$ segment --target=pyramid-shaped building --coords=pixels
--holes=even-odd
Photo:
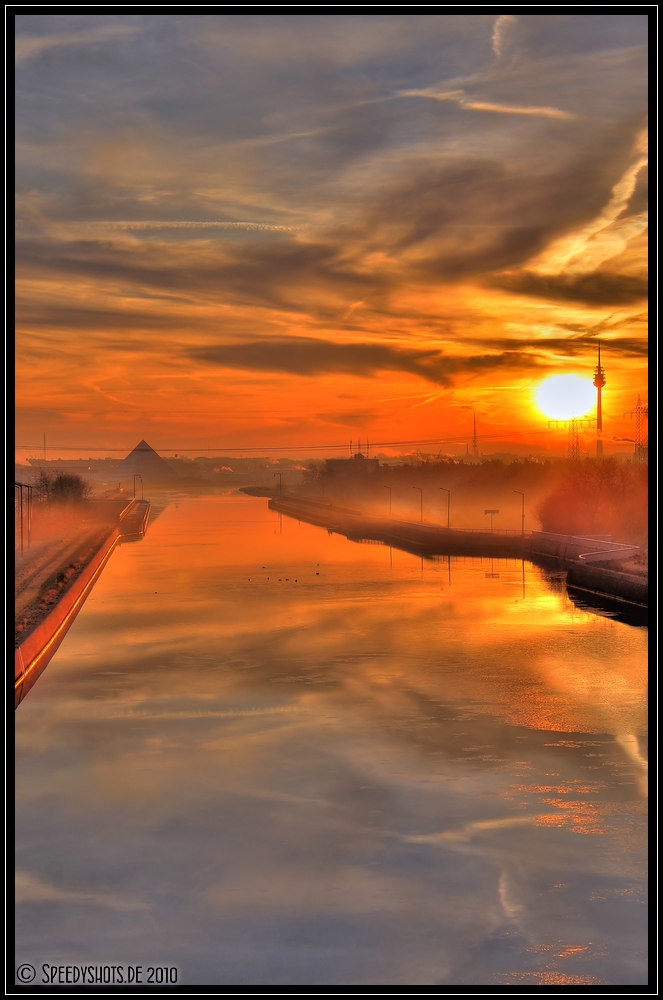
[[[174,482],[179,478],[177,474],[172,468],[145,440],[142,440],[116,468],[115,476],[122,481],[129,480],[132,485],[134,474],[142,477],[144,484],[166,484]]]

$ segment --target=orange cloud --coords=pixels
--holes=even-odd
[[[629,437],[620,416],[644,390],[646,373],[645,153],[640,142],[645,106],[638,14],[604,19],[588,48],[568,46],[563,31],[537,35],[536,21],[489,16],[413,18],[399,32],[388,17],[376,34],[368,21],[337,18],[325,40],[303,18],[283,41],[290,62],[284,63],[262,21],[229,19],[191,17],[182,33],[165,21],[95,20],[72,34],[54,22],[35,35],[28,20],[20,23],[17,231],[17,429],[21,443],[39,442],[46,428],[54,443],[130,447],[141,437],[182,446],[335,443],[341,428],[352,427],[376,440],[467,440],[469,413],[476,409],[487,439],[538,452],[559,445],[531,408],[532,385],[552,373],[592,371],[597,335],[604,345],[608,382],[604,398],[606,437]],[[90,44],[104,52],[103,61],[89,60]],[[449,78],[438,80],[442,52]]]

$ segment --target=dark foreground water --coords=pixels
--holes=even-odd
[[[172,498],[141,542],[117,550],[55,658],[17,712],[18,964],[176,966],[180,982],[204,985],[645,985],[646,631],[579,608],[528,564],[502,560],[430,562],[378,545],[360,545],[270,512],[262,498]]]

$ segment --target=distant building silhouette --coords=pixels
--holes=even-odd
[[[326,471],[329,475],[338,476],[354,476],[358,475],[362,476],[376,471],[380,465],[379,460],[366,458],[362,453],[358,452],[352,458],[346,459],[326,459]]]
[[[132,484],[134,475],[141,476],[145,484],[166,484],[176,482],[179,477],[173,469],[144,439],[140,442],[130,453],[114,470],[113,475],[118,481],[128,481]]]

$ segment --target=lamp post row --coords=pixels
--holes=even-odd
[[[521,528],[522,535],[525,535],[525,495],[522,491],[514,490],[514,492],[520,495],[522,499]],[[450,505],[451,491],[447,488],[443,487],[439,487],[440,490],[447,493],[447,528],[450,529]],[[423,489],[419,487],[411,487],[420,492],[420,520],[423,524]],[[383,487],[389,491],[389,513],[391,516],[392,510],[392,487],[386,485]],[[274,473],[274,476],[279,478],[279,496],[282,496],[282,478],[281,473]],[[492,519],[494,514],[500,512],[494,509],[492,510],[486,510],[485,513],[491,515],[491,533],[492,531]],[[135,478],[134,480],[134,496],[135,494]]]
[[[525,495],[522,491],[514,490],[514,492],[520,495],[522,499],[521,518],[521,533],[524,537],[525,531]],[[450,501],[451,493],[449,489],[441,486],[440,490],[447,493],[447,528],[450,528]],[[420,519],[423,523],[423,489],[419,487],[411,487],[420,492]],[[388,486],[383,487],[389,491],[389,513],[391,516],[392,510],[392,487]],[[495,509],[491,510],[486,510],[485,513],[491,515],[491,533],[493,529],[492,522],[493,515],[500,512]]]
[[[514,490],[515,493],[521,495],[522,501],[521,526],[521,533],[524,537],[525,531],[525,496],[522,491]]]
[[[447,493],[448,494],[447,501],[447,528],[450,528],[450,491],[446,488],[440,487],[439,489]]]

